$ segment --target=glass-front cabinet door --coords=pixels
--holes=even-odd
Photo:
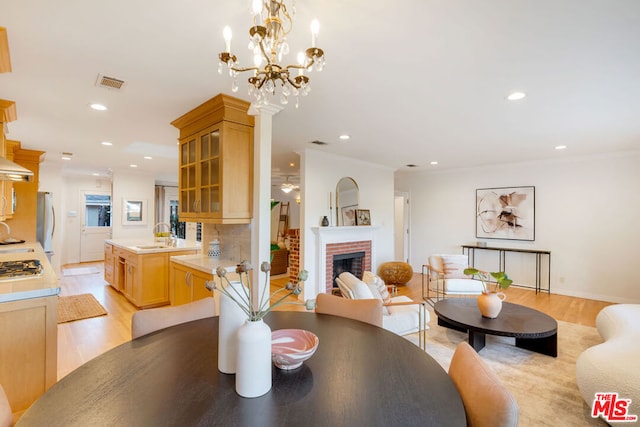
[[[221,207],[220,174],[220,133],[219,129],[214,129],[208,131],[201,135],[199,140],[200,156],[198,164],[200,171],[200,184],[199,188],[200,194],[200,212],[205,215],[210,214],[220,213]]]
[[[180,143],[180,154],[179,197],[180,215],[192,215],[198,212],[198,201],[196,197],[197,180],[196,171],[196,152],[197,146],[195,138],[190,138]]]
[[[220,94],[173,121],[172,124],[180,130],[179,163],[179,217],[181,221],[190,221],[219,224],[250,224],[252,217],[253,182],[253,136],[254,118],[246,113],[251,105],[245,101]]]

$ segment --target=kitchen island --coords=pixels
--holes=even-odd
[[[237,280],[238,278],[235,272],[237,262],[229,260],[217,259],[200,254],[198,255],[184,255],[171,257],[170,262],[170,293],[171,305],[179,305],[187,303],[207,297],[214,297],[216,305],[216,312],[219,313],[219,297],[215,295],[205,287],[206,282],[212,280],[220,280],[215,274],[215,270],[219,267],[223,267],[228,271],[230,280]]]
[[[60,291],[59,280],[39,243],[0,244],[0,382],[5,390],[14,413],[19,413],[25,410],[57,380],[57,296]]]
[[[135,240],[127,239],[114,239],[105,241],[105,280],[115,289],[122,294],[138,308],[146,308],[170,304],[169,283],[169,261],[171,257],[178,255],[193,255],[198,253],[201,247],[200,243],[177,239],[174,246],[159,242],[155,242],[151,239],[147,240],[139,239]]]

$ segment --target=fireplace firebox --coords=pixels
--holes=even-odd
[[[364,250],[359,252],[346,253],[333,255],[333,273],[332,282],[335,286],[335,278],[344,272],[350,272],[361,280],[364,272],[364,264],[365,254]]]

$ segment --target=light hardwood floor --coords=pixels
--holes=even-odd
[[[64,268],[85,267],[96,267],[99,273],[74,276],[61,276],[61,295],[74,295],[84,293],[92,293],[105,308],[109,315],[66,323],[58,325],[58,380],[84,363],[118,345],[131,339],[130,327],[132,315],[137,309],[120,294],[107,285],[103,278],[103,262],[64,265]],[[611,304],[606,302],[542,293],[536,294],[533,290],[511,287],[507,291],[508,301],[537,309],[548,314],[556,319],[589,326],[595,326],[595,317],[602,308]],[[409,284],[399,287],[398,293],[420,301],[421,295],[421,276],[417,273]],[[287,284],[287,278],[280,276],[272,280],[272,290]],[[298,305],[286,304],[279,307],[283,310],[304,310],[304,306]]]

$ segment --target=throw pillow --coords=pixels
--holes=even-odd
[[[468,278],[470,277],[464,274],[464,269],[468,267],[468,260],[466,255],[441,255],[443,265],[443,269],[445,278]]]
[[[391,303],[391,297],[389,293],[385,283],[381,278],[369,271],[365,271],[363,274],[363,281],[369,285],[376,287],[382,299],[385,304]]]

